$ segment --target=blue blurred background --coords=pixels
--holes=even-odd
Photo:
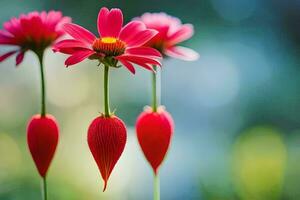
[[[176,129],[171,148],[161,170],[161,194],[163,200],[233,200],[237,199],[254,200],[300,200],[300,194],[300,46],[300,0],[276,0],[270,1],[250,0],[187,0],[183,1],[161,0],[148,1],[144,0],[110,1],[84,0],[60,0],[36,1],[1,0],[0,19],[1,24],[14,16],[36,10],[61,10],[64,14],[72,17],[74,22],[96,32],[96,18],[99,10],[102,6],[122,8],[126,21],[145,12],[165,12],[178,17],[185,23],[192,23],[195,27],[195,36],[183,44],[200,52],[201,58],[195,62],[185,62],[171,59],[164,61],[162,76],[162,102],[173,116],[176,123]],[[45,59],[48,99],[48,111],[56,116],[60,125],[61,137],[58,149],[48,175],[49,187],[49,199],[62,200],[94,200],[98,199],[121,200],[145,200],[152,199],[152,173],[139,148],[134,130],[135,118],[150,101],[150,72],[139,69],[135,77],[123,68],[111,71],[111,92],[112,108],[117,108],[116,112],[128,125],[128,141],[124,153],[112,174],[107,191],[102,193],[102,182],[95,163],[89,151],[86,140],[87,127],[93,118],[103,111],[102,92],[102,70],[91,60],[66,69],[63,63],[66,56],[53,53],[49,48]],[[40,199],[40,180],[27,148],[26,139],[26,123],[33,114],[38,113],[40,100],[39,69],[36,57],[31,53],[27,53],[24,61],[18,69],[14,67],[15,62],[12,58],[0,64],[0,200],[31,200]],[[9,48],[0,47],[0,55]]]

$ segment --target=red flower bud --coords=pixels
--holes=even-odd
[[[124,122],[116,116],[109,117],[101,116],[94,119],[90,125],[88,131],[88,144],[91,152],[97,164],[104,182],[104,186],[103,191],[105,191],[107,184],[107,182],[113,169],[115,165],[119,159],[124,149],[126,142],[126,128]]]
[[[158,112],[152,112],[152,108],[148,107],[145,111],[140,114],[137,120],[136,124],[136,128],[137,136],[139,143],[146,158],[152,167],[155,174],[158,174],[158,169],[164,159],[170,144],[171,136],[172,138],[174,128],[174,124],[173,120],[171,116],[163,107],[159,107]]]
[[[38,114],[32,117],[28,124],[27,131],[27,141],[30,152],[33,159],[40,175],[43,177],[45,177],[48,170],[50,164],[53,158],[58,142],[59,135],[59,131],[57,123],[55,119],[52,115],[47,115],[43,117]]]

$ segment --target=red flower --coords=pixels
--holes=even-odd
[[[126,129],[125,125],[122,120],[115,116],[107,117],[101,116],[94,119],[90,125],[88,131],[88,141],[89,147],[94,158],[97,164],[104,182],[104,187],[103,191],[105,191],[107,184],[107,182],[113,169],[115,165],[119,159],[124,149],[126,141]]]
[[[52,45],[55,40],[63,35],[64,33],[61,29],[61,25],[72,20],[68,17],[63,17],[61,12],[54,11],[46,12],[44,11],[40,13],[38,12],[31,12],[26,15],[22,14],[19,18],[13,18],[9,21],[4,23],[4,29],[0,31],[0,45],[9,45],[16,46],[17,49],[6,53],[0,56],[0,62],[13,55],[13,54],[17,54],[16,61],[16,65],[18,65],[23,61],[24,55],[27,50],[31,50],[40,55],[47,47]]]
[[[177,44],[184,41],[188,39],[192,36],[194,32],[192,24],[182,24],[178,18],[168,15],[164,13],[146,13],[139,17],[134,19],[143,22],[146,26],[148,28],[156,30],[159,32],[155,37],[145,44],[145,46],[149,46],[155,48],[165,55],[176,58],[190,61],[198,59],[199,56],[197,52],[196,52],[191,49],[185,47],[177,46]]]
[[[50,164],[52,160],[58,143],[59,133],[57,122],[53,116],[49,115],[42,117],[39,115],[34,115],[31,119],[28,124],[27,131],[27,141],[29,149],[36,166],[41,177],[45,178],[47,172]]]
[[[157,112],[152,112],[152,108],[148,107],[144,112],[142,112],[139,116],[136,123],[136,128],[137,136],[139,143],[146,158],[152,167],[155,174],[158,174],[158,169],[164,159],[170,144],[171,138],[173,134],[174,127],[174,123],[172,118],[170,114],[162,107],[158,108]]]
[[[69,39],[58,42],[52,50],[71,55],[65,62],[65,65],[70,66],[78,63],[87,58],[99,60],[103,64],[115,67],[119,67],[117,62],[120,61],[130,72],[135,73],[133,63],[150,70],[152,70],[152,65],[161,65],[158,59],[161,58],[161,54],[155,49],[148,47],[141,47],[158,33],[157,31],[146,28],[142,22],[132,21],[123,27],[123,17],[121,9],[113,9],[109,10],[105,7],[100,10],[98,17],[98,32],[100,36],[98,39],[93,33],[78,25],[70,23],[64,25],[63,28],[73,39]]]

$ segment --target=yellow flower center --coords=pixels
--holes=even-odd
[[[112,37],[103,37],[105,38],[101,38],[101,42],[106,43],[111,43],[109,44],[113,43],[116,43],[117,41],[117,39]]]
[[[102,38],[98,38],[94,41],[92,46],[94,50],[96,52],[104,54],[106,56],[116,56],[120,55],[124,53],[126,48],[126,43],[116,38],[112,37],[104,37]]]

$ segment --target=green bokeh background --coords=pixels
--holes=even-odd
[[[96,33],[96,19],[99,10],[102,6],[122,8],[126,22],[146,12],[165,12],[178,17],[185,23],[192,23],[195,27],[195,36],[182,44],[199,52],[201,56],[197,62],[185,62],[173,59],[165,60],[162,73],[161,100],[173,116],[176,124],[175,134],[168,156],[161,169],[161,192],[162,200],[192,200],[196,199],[211,200],[300,200],[300,194],[300,47],[300,2],[296,0],[279,1],[241,0],[191,0],[179,1],[169,0],[157,1],[134,0],[118,1],[75,0],[28,0],[24,1],[12,0],[1,0],[0,19],[1,24],[14,16],[36,10],[61,10],[64,14],[72,17],[74,22],[83,26]],[[49,49],[46,54],[45,62],[47,85],[48,111],[59,120],[61,137],[55,158],[49,171],[49,199],[58,200],[94,200],[98,199],[121,200],[145,200],[152,199],[152,173],[138,146],[134,130],[135,118],[150,101],[150,72],[140,69],[134,77],[125,69],[111,70],[111,93],[112,109],[116,108],[116,114],[126,122],[128,129],[128,141],[123,155],[112,174],[107,191],[102,193],[102,182],[95,163],[89,151],[86,140],[86,131],[91,120],[103,111],[102,92],[102,70],[92,61],[87,61],[66,69],[63,64],[66,56],[54,53]],[[26,141],[26,123],[32,115],[39,112],[40,95],[39,70],[36,57],[31,53],[27,53],[24,62],[16,69],[12,58],[0,64],[0,200],[32,200],[41,199],[40,190],[40,179],[28,151]],[[0,54],[4,53],[9,47],[0,46]]]

